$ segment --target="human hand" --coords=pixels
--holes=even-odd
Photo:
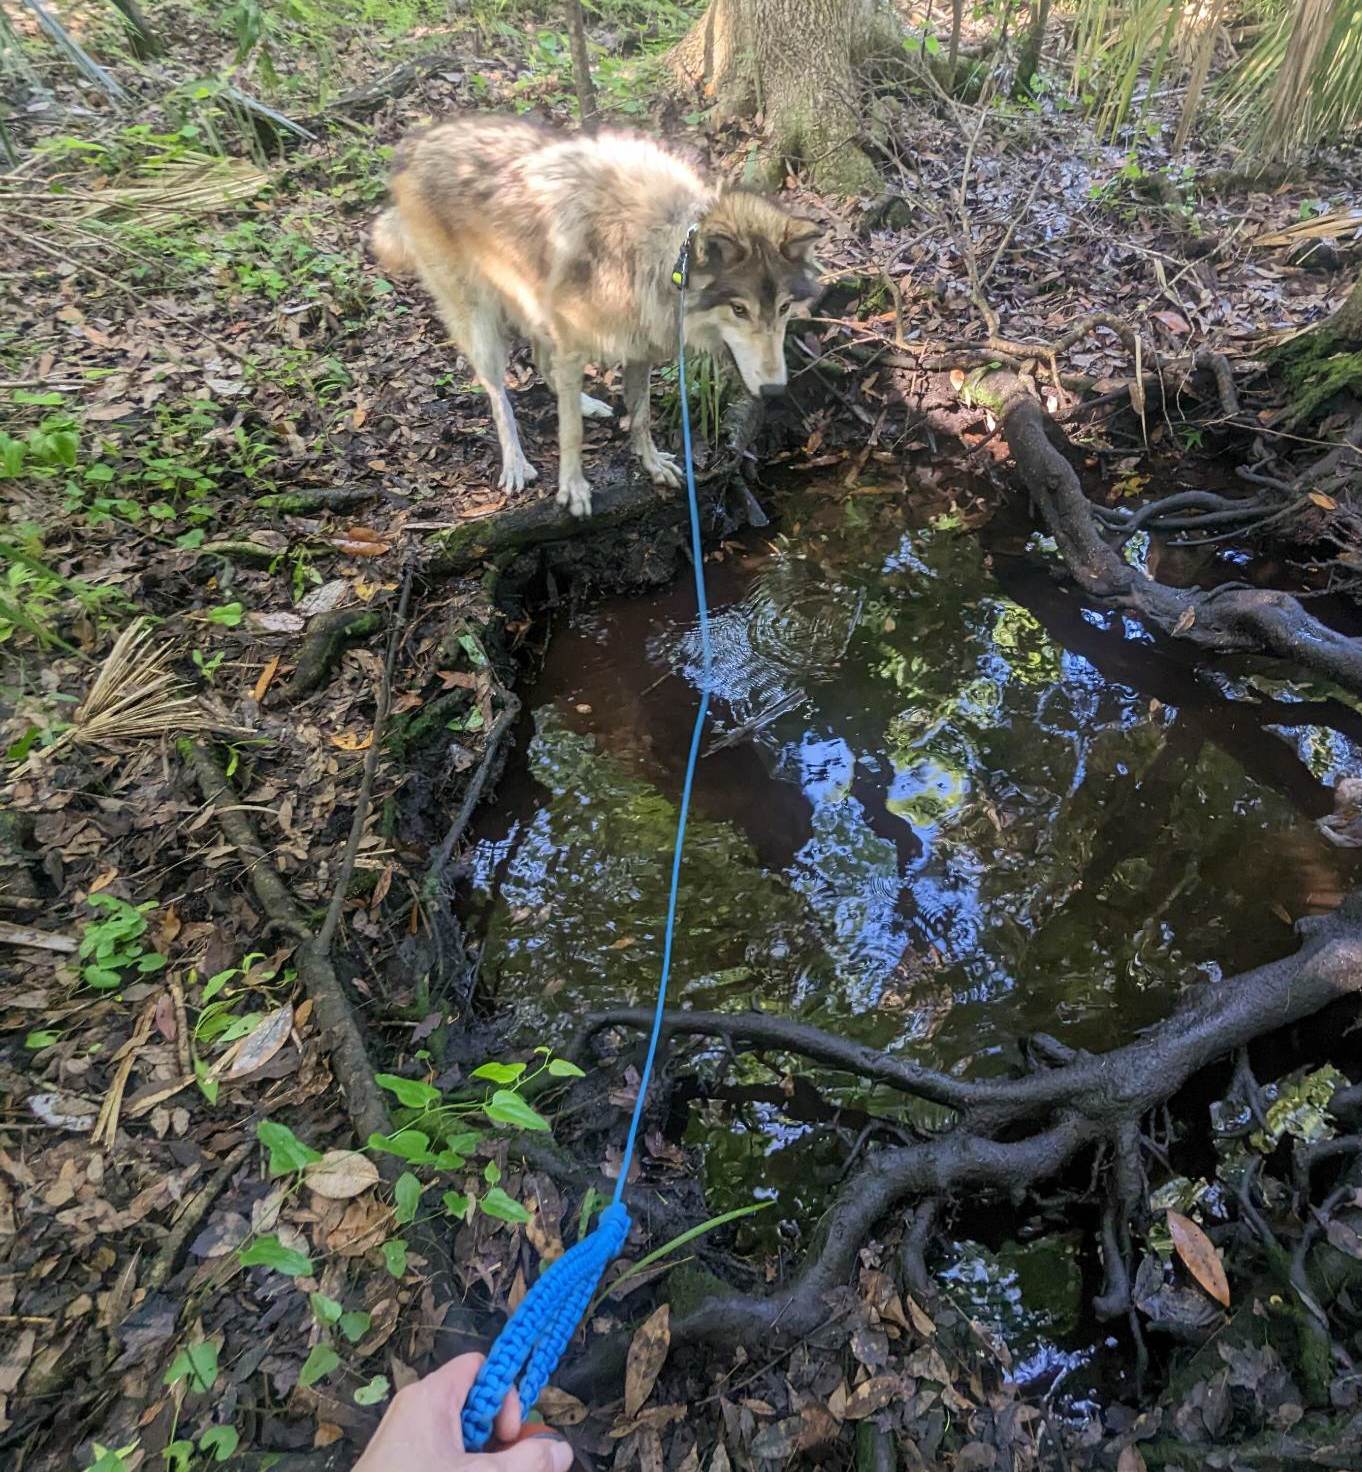
[[[483,1362],[482,1355],[469,1354],[454,1359],[426,1377],[398,1391],[353,1472],[570,1472],[575,1456],[566,1441],[544,1434],[492,1453],[465,1452],[460,1423],[461,1411]],[[495,1421],[494,1436],[501,1444],[516,1442],[523,1428],[517,1393],[510,1391]]]

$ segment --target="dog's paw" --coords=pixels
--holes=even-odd
[[[498,482],[499,488],[506,492],[518,492],[538,477],[538,472],[522,455],[504,463]]]
[[[614,417],[614,412],[610,405],[583,392],[581,396],[581,412],[585,418],[609,419]]]
[[[657,450],[654,446],[647,446],[638,453],[641,463],[655,485],[671,489],[679,489],[683,483],[682,471],[676,460],[671,454]]]
[[[572,516],[585,517],[591,515],[592,503],[592,494],[590,485],[581,475],[561,478],[556,500],[557,505],[566,506]]]

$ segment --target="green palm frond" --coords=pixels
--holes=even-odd
[[[1253,48],[1226,79],[1223,92],[1228,115],[1244,131],[1251,151],[1264,156],[1282,156],[1314,147],[1327,140],[1343,138],[1362,127],[1362,0],[1302,0],[1302,4],[1281,10]]]

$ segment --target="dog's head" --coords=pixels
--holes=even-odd
[[[782,394],[788,380],[783,341],[790,316],[805,315],[820,291],[812,252],[822,230],[813,222],[790,215],[762,195],[737,189],[725,192],[700,223],[693,250],[686,316],[686,339],[705,352],[727,350],[748,392],[770,398]]]

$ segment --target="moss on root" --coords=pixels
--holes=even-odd
[[[1288,388],[1289,398],[1283,422],[1288,425],[1308,423],[1336,395],[1342,392],[1362,393],[1362,346],[1345,338],[1325,325],[1320,328],[1294,338],[1274,351],[1268,358]]]

